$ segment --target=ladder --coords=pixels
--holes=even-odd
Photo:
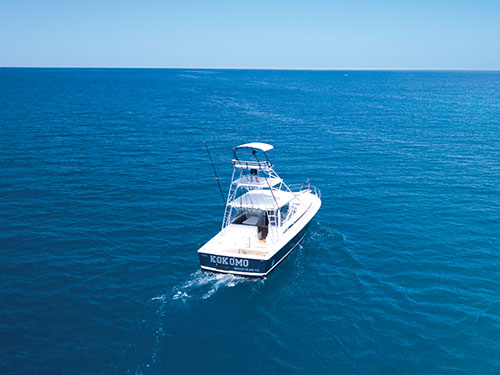
[[[269,223],[269,230],[270,234],[273,233],[271,236],[272,241],[276,241],[278,237],[278,218],[276,214],[277,211],[272,210],[267,212]]]
[[[275,211],[267,211],[269,222],[270,225],[273,226],[277,226],[277,218],[275,214]]]
[[[226,204],[224,214],[222,225],[222,228],[220,229],[224,229],[229,223],[230,217],[230,210],[231,208],[229,204]]]

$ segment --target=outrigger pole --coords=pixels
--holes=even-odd
[[[226,207],[226,200],[223,193],[220,183],[215,167],[209,150],[207,144],[208,143],[204,140],[205,147],[207,151],[210,161],[211,164],[216,178],[221,195],[221,196],[223,200],[224,207]]]

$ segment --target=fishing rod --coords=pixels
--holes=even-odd
[[[223,200],[224,208],[226,205],[226,200],[223,193],[218,176],[216,170],[215,166],[212,159],[210,152],[208,148],[207,143],[208,142],[204,141],[205,147],[209,157],[210,161],[211,164],[216,178],[221,195],[221,196]]]

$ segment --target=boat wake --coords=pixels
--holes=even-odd
[[[175,330],[176,321],[171,318],[188,307],[188,302],[197,302],[206,300],[213,296],[217,291],[227,288],[231,288],[243,283],[254,283],[251,289],[258,288],[264,284],[264,279],[251,279],[228,274],[205,272],[199,269],[190,275],[187,281],[181,283],[175,286],[167,293],[151,298],[150,303],[150,307],[154,309],[151,314],[143,321],[144,327],[146,332],[150,331],[150,341],[151,357],[140,364],[128,369],[128,372],[137,375],[144,375],[154,372],[160,355],[161,351],[165,349],[165,343]]]
[[[186,302],[190,300],[204,300],[209,298],[222,288],[233,287],[241,283],[248,282],[259,282],[263,283],[265,279],[251,279],[230,274],[205,272],[199,269],[191,274],[188,280],[180,284],[173,287],[170,293],[155,297],[150,300],[155,301],[175,301]]]

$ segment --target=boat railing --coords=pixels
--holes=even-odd
[[[264,170],[268,170],[272,168],[272,164],[270,162],[266,161],[245,161],[233,159],[232,161],[234,166],[234,167],[242,169],[253,169]]]
[[[288,186],[292,192],[300,192],[309,191],[316,196],[321,199],[321,191],[317,187],[310,184],[309,181],[307,181],[301,184],[294,184],[288,185]]]
[[[320,189],[315,186],[310,186],[310,188],[313,194],[315,194],[320,200],[321,198],[321,193]]]

